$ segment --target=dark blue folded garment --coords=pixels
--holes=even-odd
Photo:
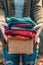
[[[32,24],[15,24],[14,26],[14,24],[5,28],[10,29],[12,28],[10,27],[17,27],[21,28],[32,29],[33,28]]]
[[[15,27],[26,28],[33,28],[33,25],[31,24],[17,24],[15,25],[10,26],[13,27],[11,26]]]
[[[35,25],[33,23],[29,22],[11,22],[11,24],[10,22],[8,26],[10,27],[17,24],[32,24],[33,28]]]
[[[8,28],[11,27],[9,28],[14,27],[26,28],[32,29],[34,26],[31,24],[30,23],[28,24],[17,23],[15,22],[16,23],[13,22],[9,24],[8,27]]]

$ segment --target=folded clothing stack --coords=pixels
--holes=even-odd
[[[36,24],[33,20],[32,21],[30,17],[24,18],[19,18],[21,19],[13,17],[9,18],[7,16],[6,21],[8,25],[9,26],[5,28],[5,33],[7,36],[8,40],[11,39],[18,39],[27,40],[31,38],[35,38],[36,32],[37,31],[33,28]]]

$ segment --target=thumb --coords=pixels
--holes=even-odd
[[[36,37],[40,37],[39,36],[42,30],[42,26],[41,28],[39,28],[37,32]]]
[[[42,23],[37,25],[33,28],[36,29],[40,29],[38,28],[42,27]]]
[[[36,35],[35,40],[35,44],[37,42],[37,38],[38,38],[41,32],[42,28],[39,28]]]
[[[7,26],[8,26],[8,24],[4,22],[0,22],[0,25]]]

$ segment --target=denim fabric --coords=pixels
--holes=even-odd
[[[6,65],[19,65],[20,55],[18,54],[8,54],[7,50],[5,48],[3,51],[6,62]]]
[[[15,17],[20,18],[23,16],[23,12],[24,6],[24,0],[14,0],[15,12]]]
[[[6,63],[6,65],[19,65],[20,55],[18,54],[8,54],[7,50],[5,48],[3,51],[5,57]],[[38,49],[34,49],[34,53],[32,54],[22,54],[22,57],[23,65],[27,65],[27,63],[32,62],[35,64],[36,58],[37,60],[38,53]],[[9,62],[8,63],[8,61],[9,61]]]
[[[38,54],[38,49],[34,49],[34,53],[32,54],[26,54],[22,55],[23,61],[23,65],[28,65],[28,63],[31,65],[30,62],[33,62],[33,65],[35,64]]]

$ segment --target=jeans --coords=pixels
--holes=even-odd
[[[20,58],[20,54],[8,54],[7,50],[5,49],[3,49],[4,56],[6,61],[6,65],[19,65]],[[32,62],[32,65],[34,65],[35,65],[36,60],[38,55],[38,49],[35,49],[33,53],[34,54],[22,54],[22,59],[23,65],[31,65],[30,62],[31,64]]]

